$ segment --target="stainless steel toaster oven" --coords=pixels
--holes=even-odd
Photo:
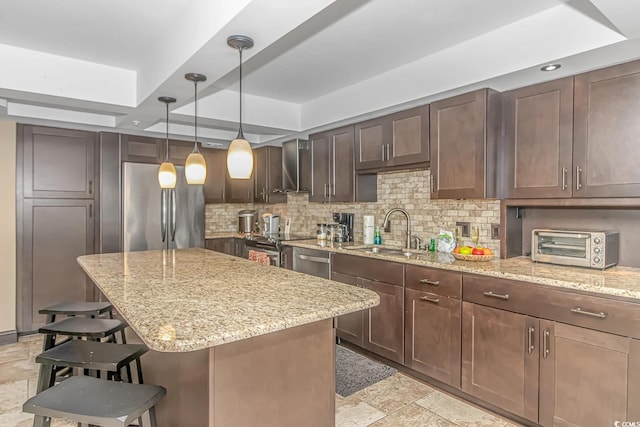
[[[619,231],[577,231],[542,229],[533,229],[532,234],[532,244],[531,257],[533,261],[572,266],[586,267],[597,269],[604,269],[617,264],[619,257]]]

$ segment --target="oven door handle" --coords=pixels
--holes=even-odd
[[[300,254],[296,256],[300,259],[308,261],[321,263],[330,264],[330,259],[326,258],[311,256]]]

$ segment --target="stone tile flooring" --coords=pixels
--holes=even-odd
[[[453,427],[513,427],[517,425],[470,405],[400,373],[392,376],[346,398],[336,395],[336,427],[363,427],[367,426],[384,427],[422,426]],[[0,346],[0,427],[27,427],[32,425],[32,415],[21,413],[21,407],[25,400],[34,394],[37,382],[38,368],[34,361],[36,355],[41,352],[41,338],[36,336],[21,339],[19,343]],[[71,427],[77,424],[57,420],[52,423],[52,427]]]

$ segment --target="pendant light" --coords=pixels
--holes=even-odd
[[[197,86],[198,82],[206,81],[206,75],[195,73],[189,73],[184,76],[188,80],[194,82],[194,104],[195,108],[194,121],[194,150],[188,156],[185,163],[185,173],[187,184],[201,185],[205,183],[206,175],[207,171],[204,156],[199,152],[198,147],[197,128],[198,130],[197,119]]]
[[[240,77],[239,82],[240,110],[239,111],[239,129],[237,137],[231,143],[228,148],[227,157],[227,169],[231,178],[240,179],[250,179],[253,167],[253,153],[250,144],[244,137],[242,127],[242,50],[253,47],[254,43],[252,39],[246,36],[238,35],[228,37],[227,42],[229,46],[239,51],[240,62],[239,73]]]
[[[160,166],[158,172],[158,179],[161,189],[171,189],[176,187],[177,175],[175,167],[173,163],[169,161],[169,104],[176,102],[176,98],[163,96],[158,98],[157,100],[166,104],[166,132],[165,155],[165,160]]]

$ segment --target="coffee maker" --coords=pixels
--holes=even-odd
[[[333,221],[338,224],[338,232],[332,237],[334,242],[352,242],[354,239],[353,225],[354,221],[354,214],[350,213],[333,213]]]

